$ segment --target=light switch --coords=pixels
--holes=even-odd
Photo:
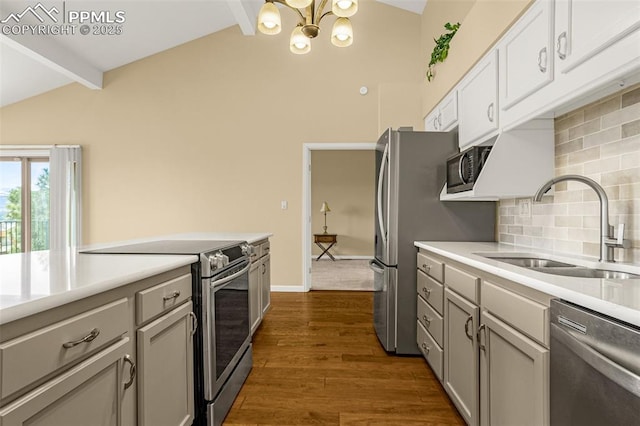
[[[286,210],[288,207],[288,201],[284,200],[282,201],[281,202],[281,208],[282,210]]]

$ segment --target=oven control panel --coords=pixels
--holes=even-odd
[[[221,252],[223,251],[219,251],[215,253],[208,256],[209,263],[210,265],[211,271],[219,269],[226,267],[229,263],[229,257]]]

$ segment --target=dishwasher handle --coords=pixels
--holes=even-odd
[[[551,323],[551,336],[563,344],[584,361],[601,374],[618,385],[634,395],[640,397],[640,377],[634,373],[607,358],[577,338],[571,332],[567,331],[556,324]]]

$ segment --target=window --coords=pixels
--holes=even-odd
[[[49,219],[50,215],[49,198],[49,158],[16,157],[12,158],[0,158],[0,254],[45,250],[49,249]]]
[[[64,250],[77,247],[81,241],[81,148],[77,146],[31,146],[27,147],[17,146],[10,147],[0,146],[0,255],[4,254],[46,250]]]

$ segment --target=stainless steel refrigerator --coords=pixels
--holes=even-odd
[[[376,150],[376,172],[375,259],[369,263],[374,272],[374,326],[379,340],[386,351],[398,354],[419,354],[416,339],[416,308],[417,300],[416,277],[417,273],[415,241],[495,241],[495,202],[483,202],[439,201],[439,194],[446,180],[445,165],[447,158],[457,152],[457,135],[453,133],[401,130],[395,131],[389,128],[378,140]]]

